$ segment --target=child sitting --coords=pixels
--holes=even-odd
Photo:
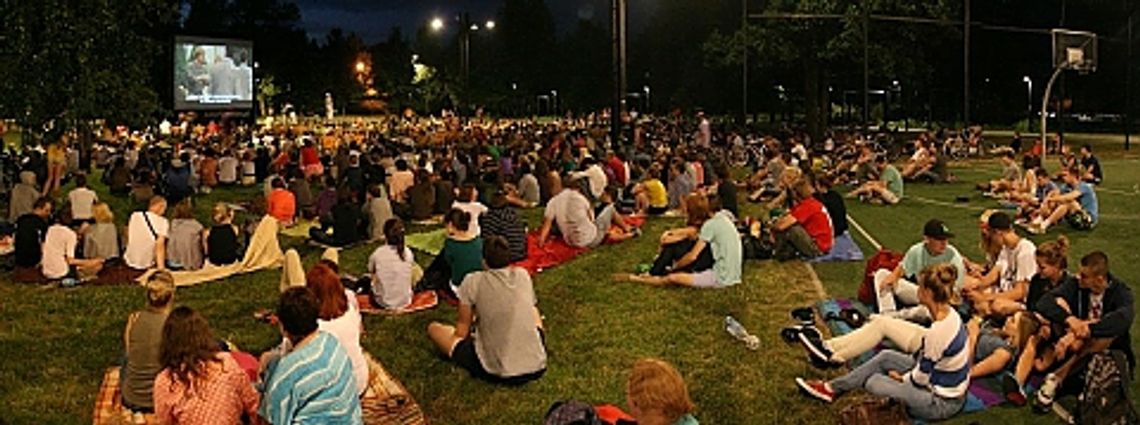
[[[239,251],[240,247],[238,238],[239,230],[233,223],[234,213],[227,204],[220,202],[214,205],[213,212],[214,226],[204,231],[203,236],[206,257],[209,263],[216,266],[229,265],[239,260]]]

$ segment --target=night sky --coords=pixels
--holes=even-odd
[[[368,43],[383,41],[394,27],[401,27],[406,37],[412,37],[419,26],[438,16],[446,20],[462,12],[469,12],[473,21],[481,21],[494,18],[503,0],[295,0],[301,10],[303,27],[311,38],[322,40],[331,28],[339,27],[348,32],[356,32]],[[586,19],[601,23],[608,23],[610,0],[546,0],[560,33],[571,29],[576,19]],[[642,27],[638,22],[645,20],[634,18],[650,16],[653,0],[629,0],[629,19],[632,32]]]

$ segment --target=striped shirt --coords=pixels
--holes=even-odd
[[[479,217],[480,224],[484,238],[488,236],[502,236],[508,243],[511,255],[510,261],[520,261],[526,258],[528,252],[526,230],[526,226],[513,208],[506,206],[499,208],[491,208]]]
[[[920,348],[916,354],[918,360],[915,368],[907,373],[905,380],[916,386],[927,390],[942,398],[954,399],[965,397],[969,383],[970,353],[967,347],[967,332],[958,313],[951,309],[947,317],[934,323],[923,338]]]
[[[362,424],[361,405],[357,396],[352,366],[344,350],[332,335],[318,330],[317,335],[308,343],[282,357],[270,361],[266,367],[265,390],[259,411],[260,415],[274,425],[299,424]]]

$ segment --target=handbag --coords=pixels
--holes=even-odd
[[[875,397],[861,400],[852,405],[845,408],[839,413],[839,423],[843,425],[910,425],[912,422],[901,403],[888,398]]]

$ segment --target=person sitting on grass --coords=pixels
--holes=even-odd
[[[320,307],[316,298],[308,288],[294,286],[281,294],[276,313],[281,333],[285,339],[284,350],[266,352],[261,356],[262,398],[258,412],[263,419],[274,425],[294,424],[299,422],[329,424],[362,424],[362,410],[355,383],[352,364],[344,349],[333,335],[319,330]]]
[[[678,159],[676,159],[669,164],[668,171],[668,187],[669,209],[683,209],[683,202],[685,198],[695,190],[696,184],[691,173],[686,172],[684,162]]]
[[[1044,201],[1037,218],[1027,226],[1028,232],[1036,234],[1043,234],[1052,226],[1064,219],[1076,230],[1088,230],[1094,228],[1099,219],[1099,208],[1097,195],[1093,186],[1080,180],[1080,171],[1074,168],[1067,168],[1060,174],[1064,184],[1060,191],[1047,196]]]
[[[34,201],[31,212],[21,215],[15,223],[16,227],[13,244],[14,248],[14,259],[16,280],[33,282],[41,280],[42,275],[39,269],[43,256],[43,242],[47,232],[53,208],[53,201],[47,197],[42,197]]]
[[[447,235],[442,249],[425,271],[423,278],[417,286],[417,290],[438,290],[446,297],[454,297],[465,278],[470,273],[482,269],[483,239],[471,232],[471,217],[469,213],[458,209],[452,209],[444,218]]]
[[[1027,226],[1038,214],[1038,210],[1043,205],[1046,198],[1051,194],[1059,191],[1058,186],[1053,182],[1052,178],[1044,167],[1037,167],[1032,170],[1033,175],[1036,180],[1033,186],[1033,192],[1030,194],[1023,194],[1017,199],[1018,207],[1018,217],[1014,222],[1021,226]]]
[[[206,319],[190,307],[180,306],[171,311],[163,324],[159,358],[163,368],[154,381],[153,394],[156,417],[160,423],[176,425],[240,424],[243,419],[252,420],[256,417],[260,396],[250,381],[249,377],[230,353],[222,350]]]
[[[369,233],[369,241],[375,242],[384,240],[384,229],[385,223],[394,217],[392,206],[388,197],[382,184],[374,184],[369,187],[368,194],[366,198],[365,208]]]
[[[557,225],[557,229],[566,243],[571,246],[584,248],[599,246],[603,241],[617,211],[611,207],[606,208],[595,218],[594,212],[589,201],[584,194],[584,186],[588,183],[583,177],[575,180],[569,180],[568,184],[556,195],[550,199],[545,208],[543,224],[539,232],[537,246],[544,246],[551,233],[552,227]]]
[[[847,220],[847,210],[843,198],[840,194],[833,190],[834,185],[833,178],[826,176],[820,176],[814,179],[814,197],[822,203],[830,218],[834,237],[838,237],[847,233],[849,228]]]
[[[98,196],[94,191],[87,187],[87,176],[84,174],[78,174],[75,178],[75,188],[68,193],[68,202],[70,203],[72,219],[78,223],[94,223],[93,217],[92,208],[98,201]]]
[[[361,208],[355,201],[353,193],[349,191],[340,191],[338,195],[338,204],[333,208],[331,220],[323,221],[321,227],[310,228],[310,239],[320,244],[336,247],[345,247],[358,242],[361,238],[360,228],[361,218]]]
[[[1099,185],[1103,180],[1103,172],[1098,158],[1093,153],[1092,147],[1088,144],[1084,144],[1080,149],[1080,169],[1082,173],[1081,180],[1094,185]]]
[[[56,280],[68,277],[94,277],[103,266],[103,259],[99,258],[80,259],[76,255],[76,249],[78,245],[78,234],[71,226],[72,222],[69,211],[65,209],[56,215],[53,225],[48,228],[45,234],[42,251],[41,271],[46,279]]]
[[[667,190],[661,181],[658,177],[661,171],[658,163],[654,163],[642,176],[641,182],[634,186],[632,192],[635,198],[635,210],[642,215],[658,216],[666,213],[669,208],[669,199]]]
[[[318,329],[335,337],[350,359],[357,395],[363,395],[368,386],[369,372],[360,341],[361,335],[364,331],[360,311],[355,294],[343,286],[336,270],[323,261],[310,268],[305,277],[307,287],[315,297],[318,304]]]
[[[795,379],[796,384],[802,391],[819,400],[830,403],[843,394],[861,388],[876,396],[891,398],[903,404],[912,417],[929,421],[946,419],[958,413],[965,404],[969,380],[970,356],[967,330],[953,305],[957,303],[954,287],[958,270],[949,264],[939,264],[923,269],[919,275],[918,297],[921,303],[932,315],[933,323],[918,342],[915,356],[894,350],[884,350],[848,373],[830,381]]]
[[[902,176],[896,168],[887,160],[886,156],[880,155],[875,160],[875,165],[879,173],[879,180],[873,180],[865,182],[861,186],[846,195],[850,198],[858,198],[862,200],[875,202],[876,201],[891,205],[898,203],[902,198],[904,194],[904,184]]]
[[[697,243],[700,230],[703,224],[711,215],[708,204],[701,196],[691,195],[686,200],[687,221],[685,227],[666,231],[660,236],[658,253],[648,273],[652,276],[665,276],[671,273],[678,272],[698,273],[710,269],[714,262],[711,245],[706,245],[692,261],[682,262],[683,258],[691,252]]]
[[[170,223],[170,236],[167,240],[167,260],[170,267],[175,269],[192,270],[197,270],[202,267],[204,259],[203,251],[204,247],[202,235],[205,227],[194,218],[193,208],[188,197],[175,205],[172,219]]]
[[[663,276],[655,276],[647,274],[616,274],[611,277],[616,281],[628,281],[659,286],[672,285],[700,288],[723,288],[741,283],[743,249],[740,237],[736,229],[734,217],[727,210],[720,210],[701,223],[699,233],[683,229],[681,235],[687,238],[696,240],[689,252],[673,264],[673,270],[683,270],[697,260],[706,246],[711,246],[714,263],[711,268],[698,272],[675,271]],[[696,212],[709,211],[715,202],[698,193],[688,197],[687,203],[691,204],[698,203],[703,205],[696,205]],[[701,218],[694,215],[689,217],[690,223]]]
[[[424,274],[423,270],[416,264],[413,251],[405,245],[405,224],[397,218],[391,218],[383,226],[385,238],[385,243],[374,250],[368,261],[368,270],[371,276],[370,292],[372,305],[378,308],[389,310],[398,310],[408,307],[412,302],[414,285]]]
[[[482,232],[480,224],[480,217],[489,209],[479,201],[479,192],[474,183],[466,183],[460,187],[457,198],[450,208],[459,209],[469,214],[472,220],[471,225],[471,232],[476,236],[481,236]]]
[[[1021,237],[1013,230],[1011,220],[1008,214],[999,211],[989,215],[986,225],[987,235],[995,245],[1000,245],[1001,249],[989,272],[978,279],[972,279],[964,285],[963,292],[977,314],[986,317],[995,316],[1004,317],[1026,309],[1025,301],[1029,288],[1029,282],[1037,272],[1037,266],[1035,258],[1036,248],[1032,241]]]
[[[1006,152],[1000,158],[1000,163],[1002,170],[1000,177],[1001,178],[978,184],[977,189],[985,192],[990,195],[998,194],[1014,190],[1021,184],[1023,177],[1022,170],[1018,165],[1016,161],[1015,156],[1012,152]]]
[[[15,222],[21,217],[33,211],[35,202],[41,197],[40,191],[36,186],[36,174],[31,171],[23,171],[19,173],[20,181],[13,186],[10,193],[9,205],[10,209],[9,220]]]
[[[170,272],[161,271],[151,274],[144,285],[146,293],[147,308],[130,314],[124,333],[125,355],[120,374],[120,389],[123,407],[137,414],[154,413],[154,403],[153,394],[155,378],[162,371],[161,352],[162,336],[164,324],[172,309],[175,292],[174,280]]]
[[[460,301],[456,326],[433,322],[427,328],[428,334],[438,351],[477,378],[496,383],[519,385],[541,378],[546,371],[547,357],[542,319],[529,274],[523,269],[510,266],[510,252],[508,243],[501,237],[491,236],[483,247],[483,256],[488,269],[467,275],[459,289],[458,296]]]
[[[222,266],[232,264],[238,261],[240,257],[239,253],[240,247],[238,238],[240,233],[237,227],[233,223],[234,213],[228,204],[220,202],[214,205],[212,215],[215,225],[203,231],[204,252],[209,264],[216,266]]]
[[[279,177],[272,177],[270,184],[272,188],[266,199],[266,209],[267,213],[278,220],[282,227],[292,226],[296,213],[296,198],[294,194],[286,189],[285,181]]]
[[[912,245],[906,252],[903,258],[893,270],[881,269],[875,271],[873,277],[878,311],[882,314],[914,321],[927,321],[932,317],[919,298],[918,289],[914,279],[922,270],[937,264],[949,264],[956,269],[954,288],[955,295],[959,294],[964,283],[966,273],[963,258],[957,249],[947,241],[954,236],[941,220],[931,219],[923,226],[923,241]]]
[[[118,229],[114,223],[114,216],[108,204],[104,202],[99,202],[92,209],[95,223],[83,230],[83,253],[86,258],[99,258],[104,260],[121,257]]]
[[[528,253],[526,225],[520,217],[514,207],[509,204],[506,188],[501,188],[492,195],[489,209],[484,213],[480,217],[482,231],[484,236],[500,236],[507,240],[511,250],[511,261],[516,262],[525,259]]]
[[[1047,375],[1037,394],[1037,407],[1047,410],[1057,395],[1079,392],[1084,387],[1085,379],[1080,367],[1092,354],[1109,350],[1120,350],[1127,356],[1129,370],[1134,370],[1136,361],[1131,344],[1130,328],[1134,318],[1133,295],[1128,285],[1109,272],[1109,260],[1106,254],[1100,251],[1094,251],[1081,258],[1079,277],[1064,282],[1039,300],[1037,311],[1055,327],[1064,330],[1053,349],[1053,354],[1059,367]]]
[[[915,150],[901,171],[901,176],[906,179],[913,179],[931,169],[934,163],[935,152],[938,150],[933,146],[933,141],[928,141],[921,139],[915,140]]]
[[[1027,314],[1032,314],[1039,323],[1048,323],[1046,319],[1036,312],[1042,298],[1064,283],[1075,278],[1067,272],[1067,257],[1069,242],[1063,234],[1055,240],[1042,243],[1036,251],[1037,274],[1030,280],[1029,291],[1026,301]],[[1057,342],[1050,326],[1040,326],[1039,332],[1030,336],[1017,360],[1014,374],[1004,377],[1004,386],[1007,399],[1020,407],[1026,403],[1026,396],[1022,388],[1032,372],[1045,372],[1054,364],[1053,345]]]
[[[715,167],[715,172],[717,179],[715,194],[722,208],[729,211],[735,216],[739,216],[737,184],[732,178],[727,165],[720,164]]]
[[[673,366],[661,360],[650,358],[644,358],[636,361],[633,366],[626,387],[627,405],[631,415],[639,425],[697,425],[698,421],[692,414],[695,408],[683,377]]]
[[[813,258],[821,256],[830,251],[834,237],[830,217],[820,201],[813,197],[814,189],[806,179],[801,179],[792,186],[792,197],[795,203],[788,213],[775,220],[773,225],[774,247],[774,256],[777,260],[784,261],[799,258]]]
[[[414,182],[405,192],[406,203],[398,203],[394,205],[397,214],[402,214],[405,219],[412,220],[427,220],[431,218],[435,210],[442,206],[436,205],[438,194],[436,191],[436,187],[431,180],[430,173],[421,169],[414,176]]]
[[[1011,203],[1019,204],[1022,202],[1035,199],[1037,192],[1037,185],[1039,181],[1037,174],[1039,159],[1025,155],[1022,162],[1022,168],[1024,171],[1020,180],[1004,194],[1003,199]]]
[[[126,265],[135,270],[145,270],[153,267],[162,270],[166,269],[167,250],[166,243],[168,238],[170,225],[168,220],[164,217],[167,207],[167,201],[161,196],[154,196],[148,201],[148,210],[136,212],[131,215],[128,223],[126,247],[123,257]]]

